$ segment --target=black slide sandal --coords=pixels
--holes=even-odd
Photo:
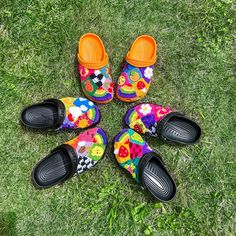
[[[173,199],[176,193],[176,186],[174,181],[166,169],[162,160],[161,159],[160,155],[154,152],[150,152],[150,153],[145,154],[142,158],[140,162],[140,170],[141,182],[144,187],[145,188],[156,198],[160,200],[160,201],[167,202]]]
[[[62,123],[64,119],[64,115],[62,118],[62,122],[59,121],[58,107],[56,103],[49,100],[48,102],[47,100],[42,103],[36,104],[28,107],[23,110],[21,116],[22,123],[26,126],[30,128],[41,129],[47,129],[59,127],[60,123]],[[64,113],[64,106],[65,105],[61,104],[62,113],[63,115]]]
[[[107,144],[107,136],[101,128],[93,128],[83,132],[75,138],[56,148],[48,155],[40,161],[36,165],[32,172],[32,181],[35,187],[43,189],[44,188],[48,188],[57,184],[62,183],[76,174],[79,174],[87,170],[92,168],[101,160],[104,155]]]
[[[47,188],[52,186],[63,182],[74,175],[76,172],[77,164],[77,156],[73,148],[69,145],[62,145],[57,148],[53,150],[50,154],[40,161],[33,170],[32,173],[32,180],[35,187],[42,188]]]
[[[48,99],[40,103],[32,105],[24,109],[21,114],[21,121],[23,125],[29,128],[35,129],[48,130],[71,129],[85,128],[94,125],[98,123],[100,119],[100,113],[98,108],[93,102],[81,97],[77,98],[69,97],[58,99]]]
[[[131,174],[134,179],[142,185],[144,189],[148,190],[154,197],[160,201],[167,202],[173,199],[176,193],[176,186],[174,181],[171,176],[166,169],[160,154],[154,152],[142,138],[139,134],[134,131],[130,129],[124,129],[114,138],[114,153],[117,161],[120,166],[125,169]]]
[[[160,136],[165,140],[176,143],[183,144],[193,144],[199,141],[201,134],[201,130],[200,126],[189,118],[185,117],[182,113],[175,112],[171,112],[162,119],[157,125],[157,131]]]

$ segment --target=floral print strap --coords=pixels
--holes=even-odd
[[[163,119],[166,115],[172,112],[171,108],[166,108],[160,105],[153,104],[149,103],[143,103],[134,107],[127,111],[125,118],[125,121],[128,126],[133,129],[139,133],[147,133],[151,135],[152,136],[157,136],[157,125],[159,121]]]
[[[117,96],[120,100],[128,102],[132,102],[140,99],[146,96],[147,92],[148,92],[151,80],[153,76],[153,72],[154,66],[142,67],[136,67],[130,64],[126,63],[120,76],[118,80],[117,95]]]
[[[67,144],[73,147],[73,148],[77,154],[78,162],[77,171],[76,169],[77,174],[78,174],[88,169],[90,169],[99,161],[100,161],[103,156],[104,155],[107,144],[107,137],[104,131],[100,128],[93,128],[88,130],[87,130],[82,133],[74,139],[67,142],[65,143]]]
[[[100,114],[98,108],[93,102],[88,100],[88,99],[80,97],[79,98],[67,97],[59,100],[64,104],[65,110],[65,118],[59,129],[72,129],[85,128],[95,124],[99,121],[100,117]]]
[[[102,103],[106,103],[113,99],[113,95],[114,84],[112,81],[110,73],[110,69],[108,64],[102,68],[98,69],[90,69],[83,66],[79,64],[78,66],[78,70],[80,77],[83,92],[89,99],[95,102]]]
[[[120,166],[126,169],[132,176],[135,180],[139,182],[139,163],[144,154],[151,152],[152,150],[147,143],[143,140],[141,136],[133,130],[131,129],[124,129],[115,137],[114,146],[114,153],[117,160]]]

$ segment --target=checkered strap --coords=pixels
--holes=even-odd
[[[155,125],[150,126],[148,130],[147,131],[148,134],[154,137],[156,137],[158,135],[157,132],[157,123],[153,124]]]
[[[99,87],[101,87],[105,81],[105,76],[101,73],[100,73],[97,71],[95,71],[90,77],[95,84]]]
[[[78,159],[78,163],[76,172],[78,173],[78,174],[83,172],[84,171],[92,168],[96,163],[96,162],[89,158],[85,156],[79,156]]]

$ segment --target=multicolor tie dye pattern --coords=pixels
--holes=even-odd
[[[79,97],[79,98],[66,97],[59,100],[64,103],[65,109],[65,118],[62,124],[59,128],[60,129],[70,129],[85,128],[95,124],[99,121],[100,117],[100,114],[98,108],[93,102],[88,100],[89,99]]]
[[[141,136],[133,130],[131,129],[124,129],[115,137],[114,144],[114,153],[117,160],[120,166],[126,169],[132,176],[135,180],[139,182],[139,173],[138,166],[141,159],[143,155],[152,151],[152,150],[147,143],[143,140]]]
[[[142,67],[136,67],[127,63],[126,63],[120,76],[118,80],[117,95],[117,96],[120,100],[128,102],[132,102],[140,99],[146,96],[147,92],[148,92],[151,80],[153,76],[153,72],[154,66]]]
[[[163,117],[172,112],[171,108],[166,108],[160,105],[153,104],[149,103],[143,103],[134,107],[127,111],[125,118],[125,122],[129,127],[133,129],[139,133],[147,133],[151,135],[152,136],[157,136],[157,124]]]
[[[107,144],[107,137],[103,130],[100,128],[93,128],[83,132],[78,136],[76,138],[65,143],[73,147],[73,148],[77,154],[78,158],[78,162],[77,171],[78,174],[84,171],[93,167],[103,156],[104,155]]]
[[[110,74],[110,69],[108,64],[104,67],[100,69],[94,70],[96,69],[88,69],[81,65],[78,65],[78,71],[80,76],[82,88],[85,95],[91,100],[98,103],[106,103],[112,100],[113,98],[113,94],[114,84],[112,81]]]

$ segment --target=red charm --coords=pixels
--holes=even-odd
[[[144,82],[140,81],[137,83],[137,88],[140,90],[145,88],[145,86]]]
[[[119,150],[118,155],[119,156],[123,158],[127,157],[129,153],[126,147],[122,146],[121,146]]]
[[[136,124],[135,126],[134,124],[134,130],[138,132],[138,133],[142,133],[142,129],[140,125]]]
[[[93,91],[93,87],[90,82],[90,81],[87,80],[85,83],[85,88],[88,92],[92,92]]]
[[[93,138],[93,142],[96,143],[97,143],[97,142],[96,138]]]
[[[74,121],[74,120],[71,113],[69,113],[68,118],[69,121]]]

